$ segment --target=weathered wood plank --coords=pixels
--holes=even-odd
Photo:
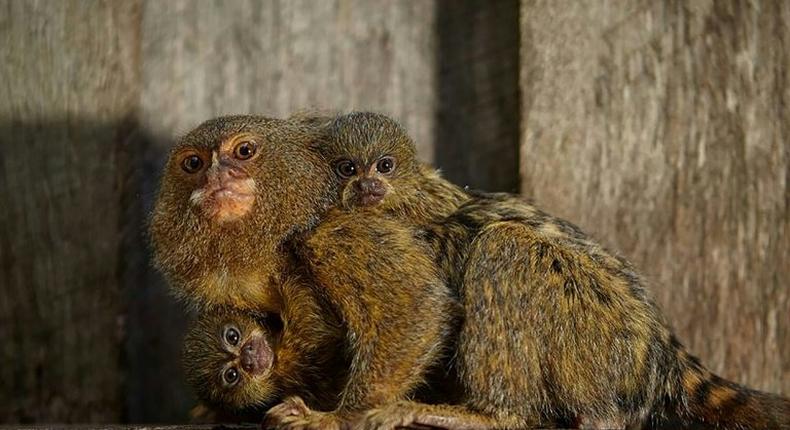
[[[478,0],[447,0],[437,2],[436,31],[438,35],[436,74],[437,96],[435,161],[447,178],[461,185],[491,191],[517,192],[519,188],[518,153],[520,135],[519,60],[519,2],[515,0],[487,2],[483,8]]]
[[[123,338],[121,288],[118,272],[122,263],[121,250],[123,145],[130,132],[136,96],[136,52],[139,9],[138,2],[108,3],[25,1],[1,1],[0,10],[0,188],[0,381],[0,422],[80,422],[118,421],[121,417],[121,343]]]
[[[781,1],[683,2],[578,2],[524,1],[522,11],[522,85],[523,103],[522,190],[550,211],[576,222],[628,256],[648,275],[653,293],[689,349],[722,376],[766,390],[790,394],[790,231],[790,112],[790,4]]]
[[[142,110],[144,124],[157,134],[168,136],[185,131],[207,118],[228,113],[258,113],[281,116],[306,108],[339,110],[371,109],[390,114],[401,120],[420,145],[420,154],[430,162],[432,155],[434,92],[434,41],[433,28],[434,6],[432,1],[374,2],[359,0],[306,1],[234,1],[217,7],[214,1],[147,1],[144,14],[142,55],[144,59]]]

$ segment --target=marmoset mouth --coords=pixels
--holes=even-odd
[[[363,206],[371,206],[376,204],[382,201],[384,197],[384,194],[379,194],[367,193],[365,194],[360,194],[357,199],[359,204]]]
[[[250,178],[227,180],[218,183],[210,182],[203,187],[194,191],[190,200],[195,204],[199,205],[203,213],[207,218],[221,222],[233,221],[241,218],[251,211],[255,201],[255,187],[254,180]]]

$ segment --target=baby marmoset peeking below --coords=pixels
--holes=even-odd
[[[348,361],[342,348],[344,332],[340,323],[333,314],[325,311],[310,289],[296,277],[280,286],[284,304],[278,316],[253,314],[228,308],[218,308],[202,313],[190,329],[184,341],[183,364],[188,381],[202,401],[213,409],[230,416],[240,415],[259,421],[268,407],[283,396],[298,395],[306,400],[309,406],[321,410],[332,410],[336,406],[337,396],[344,384]]]

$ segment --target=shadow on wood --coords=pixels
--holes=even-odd
[[[142,416],[165,421],[182,419],[192,402],[185,393],[179,369],[183,313],[168,296],[162,280],[152,269],[144,235],[146,214],[150,207],[162,156],[148,152],[152,139],[132,121],[102,123],[82,118],[0,124],[0,226],[0,329],[0,381],[0,422],[23,422],[115,421]]]
[[[437,63],[437,118],[434,154],[435,165],[441,168],[445,177],[460,185],[490,191],[518,192],[520,183],[518,166],[520,130],[519,72],[519,2],[515,0],[492,2],[482,9],[477,1],[441,1],[436,1]]]

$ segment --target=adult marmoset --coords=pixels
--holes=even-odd
[[[785,398],[748,389],[714,375],[684,349],[645,289],[642,280],[630,263],[604,249],[571,223],[551,216],[512,195],[478,193],[441,222],[426,224],[426,240],[432,244],[438,263],[451,286],[457,290],[464,313],[454,361],[464,398],[457,406],[433,406],[402,401],[369,413],[366,419],[368,426],[432,425],[441,426],[450,423],[463,428],[519,428],[574,419],[583,428],[625,428],[677,418],[684,425],[696,424],[723,429],[763,429],[790,428],[790,402]],[[379,203],[382,211],[408,215],[410,202],[431,197],[428,192],[415,199],[413,190],[427,190],[451,186],[436,175],[421,175],[422,169],[411,169],[397,177],[398,167],[412,164],[409,138],[394,121],[377,114],[353,113],[334,120],[328,142],[321,150],[334,155],[337,172],[349,181],[368,174],[370,166],[384,167],[390,177],[385,186],[365,185],[358,189],[384,189],[376,199],[355,200],[372,210]],[[419,207],[431,207],[431,201],[421,201]],[[423,225],[424,218],[417,216],[413,223]]]
[[[179,140],[172,150],[165,166],[150,227],[156,265],[166,276],[172,290],[184,302],[200,309],[222,306],[254,312],[277,311],[281,308],[278,285],[286,281],[281,276],[289,264],[281,248],[289,237],[316,224],[320,215],[330,206],[330,185],[334,179],[313,147],[316,137],[316,126],[309,121],[276,119],[254,116],[228,116],[206,121]]]
[[[328,304],[327,312],[337,312],[345,329],[350,369],[335,409],[318,417],[315,426],[337,426],[366,409],[404,398],[420,386],[425,373],[441,352],[453,317],[453,303],[428,247],[416,239],[417,231],[393,218],[369,216],[358,211],[326,210],[340,205],[337,177],[315,146],[316,121],[287,121],[237,115],[208,121],[184,137],[173,151],[166,168],[151,227],[158,263],[181,298],[207,311],[217,307],[254,312],[280,312],[286,299],[278,286],[288,283],[295,272],[306,274],[305,282]],[[438,216],[442,208],[436,205],[429,210]],[[419,338],[411,336],[415,328],[422,334]]]

